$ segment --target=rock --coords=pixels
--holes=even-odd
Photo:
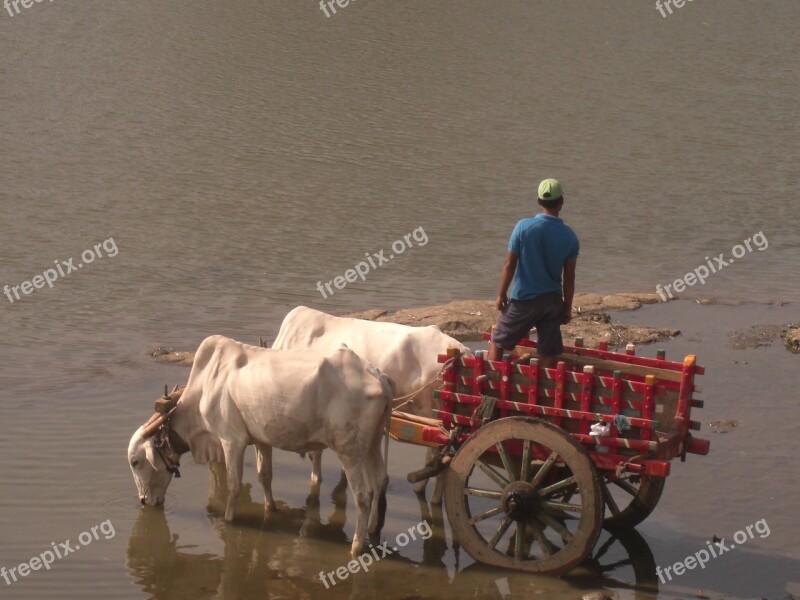
[[[146,352],[160,362],[182,366],[192,366],[194,357],[194,352],[179,351],[175,351],[171,348],[167,348],[156,346]]]
[[[781,327],[774,325],[753,325],[728,333],[729,344],[735,349],[739,350],[753,348],[765,347],[770,346],[781,333]]]
[[[613,600],[613,596],[605,592],[595,592],[583,595],[581,600]]]
[[[729,432],[738,427],[739,423],[737,420],[731,419],[726,419],[722,420],[712,421],[707,422],[711,432],[724,434]]]
[[[678,329],[631,326],[612,323],[611,317],[603,311],[607,302],[618,310],[631,310],[640,307],[642,303],[658,302],[658,295],[626,293],[602,297],[596,294],[577,294],[573,302],[574,312],[572,322],[561,328],[566,344],[572,344],[575,337],[583,337],[586,346],[596,346],[599,341],[608,341],[611,347],[620,347],[628,343],[647,344],[671,338],[680,334]],[[343,315],[350,317],[417,326],[435,325],[443,332],[461,341],[480,341],[484,332],[489,331],[496,322],[498,313],[495,309],[493,300],[465,300],[452,302],[442,305],[405,309],[390,313],[384,310],[374,309]]]
[[[794,353],[800,353],[800,324],[791,326],[784,329],[782,338],[787,349]]]

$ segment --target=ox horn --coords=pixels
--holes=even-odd
[[[150,418],[150,420],[143,426],[142,437],[147,438],[151,437],[161,426],[164,421],[164,415],[157,413]]]

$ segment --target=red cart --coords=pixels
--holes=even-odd
[[[566,346],[553,370],[538,366],[535,342],[526,340],[502,361],[488,361],[481,351],[474,357],[461,356],[456,349],[438,358],[444,365],[438,396],[443,405],[430,419],[393,411],[390,435],[398,441],[438,448],[437,462],[408,477],[412,482],[447,467],[444,501],[454,537],[478,562],[530,572],[563,574],[582,562],[590,553],[602,527],[633,527],[647,517],[660,499],[673,457],[708,453],[710,442],[692,436],[701,424],[690,419],[692,408],[702,408],[703,402],[693,397],[699,390],[694,378],[705,371],[691,354],[681,362],[666,361],[663,350],[654,358],[639,357],[630,343],[624,353],[609,351],[605,343],[592,350],[577,339],[574,346]]]

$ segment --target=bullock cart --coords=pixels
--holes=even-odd
[[[437,359],[444,364],[440,389],[436,393],[442,405],[429,419],[394,410],[389,434],[396,440],[438,449],[435,461],[408,478],[413,482],[446,469],[444,501],[454,537],[477,562],[535,573],[562,574],[579,565],[591,552],[602,527],[635,527],[653,511],[663,491],[673,458],[684,460],[687,454],[708,454],[710,442],[692,436],[701,424],[691,420],[691,409],[703,407],[694,378],[705,371],[691,354],[681,362],[668,361],[660,350],[655,358],[638,357],[632,344],[623,352],[609,351],[604,342],[597,348],[585,348],[580,337],[559,356],[556,368],[542,368],[538,363],[535,341],[525,340],[501,361],[489,361],[481,351],[471,358],[453,350]]]

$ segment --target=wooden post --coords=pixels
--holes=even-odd
[[[558,361],[556,369],[555,385],[554,404],[554,408],[563,409],[564,405],[566,370],[566,363],[562,361]],[[553,424],[560,427],[562,423],[562,417],[558,416],[554,416],[552,419]]]
[[[622,374],[620,370],[615,370],[613,373],[612,400],[612,413],[614,416],[621,414],[622,394],[622,384],[623,386]],[[619,432],[615,424],[612,424],[610,435],[610,437],[619,437]]]
[[[645,380],[646,388],[644,394],[644,398],[642,406],[642,419],[652,420],[654,412],[654,405],[656,378],[655,375],[646,375]],[[651,426],[641,427],[641,439],[649,441],[654,440],[654,432]]]
[[[591,412],[591,406],[593,397],[594,375],[595,370],[594,366],[588,365],[583,366],[583,377],[581,397],[581,412]],[[580,428],[582,434],[588,435],[590,430],[590,421],[582,418]]]
[[[532,358],[530,361],[530,369],[528,395],[528,403],[532,405],[538,404],[538,388],[539,376],[538,359]]]

